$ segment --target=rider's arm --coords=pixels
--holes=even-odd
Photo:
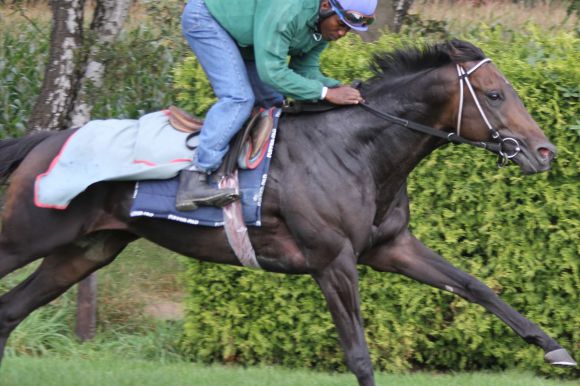
[[[333,87],[340,85],[340,81],[323,75],[320,68],[320,56],[322,52],[329,44],[325,42],[320,42],[317,46],[306,54],[299,56],[293,56],[290,61],[289,67],[299,74],[309,79],[319,80],[324,86]]]
[[[275,2],[278,7],[258,6],[256,11],[254,33],[254,51],[256,64],[261,80],[273,87],[283,94],[299,100],[321,100],[324,85],[320,78],[310,79],[299,74],[288,66],[288,57],[290,44],[298,28],[302,28],[300,24],[300,10],[290,5],[295,2]]]

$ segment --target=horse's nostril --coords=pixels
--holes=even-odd
[[[542,158],[542,159],[551,161],[554,157],[554,153],[549,149],[544,147],[542,147],[538,149],[538,151],[539,153]]]

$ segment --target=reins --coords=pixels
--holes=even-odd
[[[460,89],[460,95],[457,126],[457,132],[448,133],[416,122],[410,121],[376,109],[365,102],[359,104],[362,108],[378,117],[390,122],[418,132],[439,138],[451,143],[458,144],[467,144],[472,146],[489,150],[499,155],[498,166],[500,167],[504,166],[521,151],[520,143],[514,138],[501,136],[498,130],[492,127],[469,81],[468,77],[479,68],[486,63],[491,62],[491,59],[485,58],[467,72],[460,64],[456,64],[458,73]],[[465,83],[473,98],[482,118],[483,119],[491,134],[492,141],[473,141],[465,138],[460,135],[461,123],[464,101],[464,83]]]
[[[501,147],[500,143],[496,142],[472,141],[460,136],[455,133],[447,133],[440,130],[395,116],[388,113],[377,110],[365,102],[359,104],[362,108],[385,120],[405,127],[418,132],[443,139],[454,144],[467,144],[476,147],[487,149],[491,151],[498,152]]]

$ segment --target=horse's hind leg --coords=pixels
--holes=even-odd
[[[60,246],[67,245],[79,235],[82,224],[80,220],[78,225],[72,226],[62,221],[51,221],[51,217],[63,216],[62,212],[57,214],[52,211],[42,210],[38,208],[19,208],[15,210],[11,207],[3,212],[2,227],[0,234],[0,279],[13,271],[26,265],[38,259],[53,253]]]
[[[53,254],[46,257],[36,271],[24,281],[5,294],[0,299],[0,360],[2,356],[7,340],[13,329],[33,311],[54,299],[63,293],[76,283],[98,269],[112,262],[128,243],[136,239],[135,235],[119,231],[104,231],[89,235],[77,242],[61,248]]]
[[[43,251],[39,249],[32,243],[18,245],[8,241],[4,238],[0,236],[0,279],[17,269],[22,267],[44,256]]]
[[[405,232],[394,241],[385,246],[377,248],[361,258],[361,263],[368,265],[379,271],[393,272],[402,274],[418,281],[458,295],[471,302],[479,304],[497,316],[502,320],[527,342],[537,345],[544,350],[546,361],[552,364],[561,365],[575,366],[576,362],[556,341],[551,338],[535,324],[527,319],[504,302],[486,285],[474,277],[456,268],[407,232]]]

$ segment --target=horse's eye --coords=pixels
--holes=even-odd
[[[493,101],[497,101],[501,99],[503,99],[502,98],[499,92],[495,91],[491,91],[486,94],[487,98]]]

